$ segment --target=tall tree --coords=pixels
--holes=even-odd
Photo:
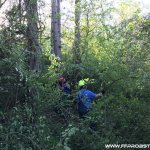
[[[52,53],[56,54],[54,55],[56,56],[60,58],[61,58],[61,36],[60,38],[61,34],[61,23],[60,18],[61,20],[60,15],[60,0],[51,0],[52,13],[51,22],[51,39]]]
[[[80,7],[81,3],[81,0],[75,0],[75,37],[74,44],[73,48],[74,58],[76,62],[76,63],[80,63],[81,62],[80,49],[81,38],[80,33],[80,23],[81,9],[81,5]]]
[[[28,43],[29,59],[29,68],[37,73],[39,73],[41,69],[41,64],[40,60],[41,54],[41,47],[39,43],[38,36],[38,15],[37,4],[37,0],[24,0],[25,2],[26,9],[27,21],[27,37]]]

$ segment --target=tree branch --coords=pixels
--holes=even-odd
[[[7,0],[4,0],[2,3],[0,0],[0,10],[1,8],[5,3]]]

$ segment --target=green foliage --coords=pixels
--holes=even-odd
[[[136,18],[127,21],[125,27],[122,22],[122,26],[114,28],[111,32],[111,34],[107,34],[107,38],[101,37],[104,36],[100,34],[96,34],[91,41],[88,41],[89,46],[91,45],[89,52],[86,48],[88,46],[83,44],[83,51],[85,52],[82,56],[82,64],[74,64],[68,57],[68,62],[65,61],[63,71],[72,77],[71,81],[75,80],[75,84],[82,78],[87,78],[87,77],[96,79],[96,83],[94,85],[90,85],[90,89],[96,92],[103,90],[106,92],[102,100],[93,106],[93,109],[87,120],[82,122],[82,124],[77,124],[81,129],[75,133],[70,139],[68,144],[70,148],[74,150],[87,149],[103,149],[105,144],[115,143],[148,143],[149,137],[149,95],[150,97],[148,90],[150,86],[149,69],[149,52],[146,50],[149,49],[149,44],[147,44],[149,39],[148,33],[146,28],[140,29],[144,21],[140,18]],[[97,125],[97,130],[92,132],[89,128],[91,122],[95,122]],[[119,32],[115,33],[118,29]],[[107,28],[110,29],[109,25]]]
[[[0,79],[1,91],[0,89],[1,101],[1,109],[5,109],[6,110],[17,102],[19,98],[23,98],[21,99],[23,100],[25,90],[23,86],[26,74],[26,67],[24,62],[25,60],[24,50],[18,45],[14,45],[17,44],[15,40],[12,38],[16,38],[13,36],[10,40],[10,33],[5,29],[4,29],[0,31],[0,37],[1,41],[0,46],[0,59],[1,57],[0,65],[1,71],[0,75],[1,75]],[[11,43],[14,42],[13,44]]]
[[[104,97],[101,102],[98,102],[95,106],[92,113],[91,114],[91,118],[87,119],[83,124],[81,130],[77,132],[74,136],[72,136],[69,142],[69,147],[70,145],[72,150],[81,149],[105,149],[104,145],[106,144],[127,143],[148,143],[149,141],[149,117],[149,106],[144,102],[140,100],[136,99],[127,99],[121,95],[119,96],[114,96]],[[91,122],[95,122],[97,126],[96,131],[92,131],[89,127]]]
[[[70,49],[73,41],[73,35],[71,29],[67,34],[67,30],[63,27],[63,44],[62,49],[63,59],[59,60],[49,53],[50,46],[49,44],[50,40],[46,38],[42,40],[43,49],[42,64],[43,65],[41,74],[38,75],[28,70],[28,54],[24,46],[25,42],[23,35],[18,34],[18,31],[26,32],[26,25],[18,22],[18,14],[16,6],[9,12],[7,17],[9,21],[9,28],[3,27],[0,31],[0,66],[1,70],[0,77],[0,93],[1,123],[0,127],[1,135],[1,149],[12,150],[32,150],[37,149],[49,150],[53,149],[72,150],[104,150],[105,144],[130,143],[128,144],[136,143],[145,144],[149,142],[150,136],[150,121],[149,117],[150,111],[149,104],[150,90],[150,55],[149,51],[150,47],[149,40],[149,20],[144,19],[135,14],[134,18],[124,20],[116,26],[113,26],[107,22],[105,18],[109,17],[108,13],[113,9],[104,3],[105,9],[100,14],[96,14],[93,10],[99,5],[94,0],[90,6],[83,3],[84,16],[81,25],[81,63],[77,64],[73,61],[73,54]],[[102,98],[97,100],[88,116],[85,120],[79,120],[76,108],[74,104],[75,94],[79,90],[77,85],[79,80],[85,78],[95,79],[95,83],[87,85],[89,89],[96,93],[102,91],[106,92]],[[58,76],[63,74],[70,85],[72,89],[72,94],[67,97],[58,87]],[[92,123],[96,123],[96,129],[94,132],[90,127]],[[90,24],[88,29],[88,20],[84,18],[89,13]],[[86,12],[87,7],[90,11]]]
[[[48,124],[47,121],[46,116],[42,115],[36,115],[35,117],[32,107],[28,107],[30,106],[26,104],[24,104],[23,108],[22,106],[14,107],[11,111],[9,115],[7,113],[7,116],[3,115],[3,116],[4,121],[4,122],[1,127],[2,130],[1,131],[2,143],[1,148],[4,149],[29,149],[48,149],[49,147],[53,147],[53,146],[56,141],[56,139],[54,139],[51,133],[51,131],[47,125]],[[6,118],[4,118],[4,117],[8,117]],[[8,121],[5,120],[7,119]]]

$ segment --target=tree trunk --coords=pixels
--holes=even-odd
[[[26,9],[27,15],[27,37],[28,43],[29,59],[29,69],[34,71],[38,74],[40,73],[41,69],[41,63],[40,59],[41,55],[41,47],[39,43],[38,36],[38,17],[37,4],[37,0],[24,0],[25,2]]]
[[[19,22],[21,26],[22,13],[22,0],[19,0],[18,8],[19,14]]]
[[[76,63],[80,63],[81,62],[80,49],[81,38],[80,33],[80,23],[81,9],[80,4],[81,6],[81,0],[75,0],[75,39],[73,48],[74,58]]]
[[[61,29],[60,14],[60,0],[51,0],[52,6],[51,4],[52,10],[51,25],[51,41],[52,53],[56,54],[54,55],[56,56],[60,58],[61,58],[61,38],[60,40],[61,33]]]

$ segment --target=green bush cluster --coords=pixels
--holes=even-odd
[[[18,40],[15,32],[10,33],[5,28],[0,31],[0,66],[1,70],[0,77],[0,107],[1,123],[0,127],[1,135],[1,149],[10,150],[62,150],[104,150],[105,144],[135,144],[149,144],[150,134],[150,121],[149,117],[150,111],[149,107],[150,87],[150,72],[149,67],[150,63],[149,58],[149,30],[146,29],[149,27],[149,21],[139,22],[133,25],[131,24],[133,20],[129,21],[127,26],[124,22],[113,29],[109,25],[102,28],[111,31],[104,37],[104,33],[97,31],[99,33],[93,33],[93,39],[85,42],[81,41],[82,52],[81,61],[83,62],[77,64],[73,61],[72,54],[66,52],[63,55],[62,62],[51,55],[43,53],[43,57],[42,61],[43,67],[42,73],[38,75],[28,70],[27,53],[22,42]],[[87,85],[89,89],[96,93],[103,91],[105,93],[102,98],[97,100],[87,118],[84,121],[79,119],[75,103],[75,96],[78,89],[78,81],[85,78],[94,79],[95,83]],[[71,95],[66,97],[58,87],[58,76],[62,74],[64,75],[71,87],[72,91]],[[96,129],[94,132],[90,127],[91,123],[96,123]],[[140,32],[139,26],[142,26],[142,31]],[[43,45],[45,49],[48,45]]]

